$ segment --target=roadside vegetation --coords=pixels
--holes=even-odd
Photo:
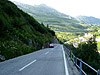
[[[75,55],[77,57],[81,59],[90,65],[97,70],[100,69],[100,55],[97,50],[97,42],[95,41],[95,37],[92,38],[91,38],[86,42],[81,42],[76,49],[71,43],[70,45],[66,44],[67,48],[69,48],[71,51],[72,49],[72,51]],[[83,70],[89,75],[96,75],[96,73],[94,72],[89,68],[84,65],[83,66]]]
[[[42,48],[42,46],[48,43],[52,42],[53,35],[54,36],[55,36],[55,32],[54,32],[48,28],[44,26],[45,25],[39,23],[32,17],[18,8],[16,8],[18,7],[9,1],[7,0],[0,0],[0,55],[4,56],[6,60],[12,58],[22,55],[32,52],[33,52]]]

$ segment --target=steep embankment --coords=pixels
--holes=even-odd
[[[42,24],[40,24],[32,17],[27,14],[21,10],[17,8],[18,7],[9,1],[7,0],[0,0],[0,58],[4,59],[3,58],[4,55],[5,59],[9,59],[15,57],[28,53],[32,52],[41,48],[44,44],[49,43],[51,42],[51,38],[56,34],[51,30],[47,28]]]

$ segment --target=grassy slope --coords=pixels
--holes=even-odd
[[[24,4],[18,3],[15,2],[16,5],[21,9],[31,15],[37,20],[40,22],[43,22],[44,24],[48,24],[50,28],[56,32],[57,37],[63,41],[75,38],[73,36],[74,34],[76,38],[77,34],[81,35],[82,33],[87,32],[88,25],[81,24],[74,18],[68,15],[63,14],[52,8],[42,4],[41,5],[37,5],[33,6]],[[59,38],[59,36],[64,36],[61,38]],[[71,38],[67,39],[67,36]],[[65,34],[69,34],[70,35],[65,35]]]
[[[14,2],[19,8],[28,13],[37,19],[38,21],[43,22],[47,24],[53,24],[56,23],[56,24],[59,24],[59,23],[66,23],[71,21],[72,22],[73,21],[73,22],[79,22],[73,18],[73,19],[71,19],[72,17],[68,15],[66,15],[59,12],[58,11],[50,7],[46,6],[47,5],[41,4],[41,5],[35,5],[36,6],[26,5],[26,4],[16,3],[16,2]],[[71,19],[71,20],[70,19]]]
[[[19,9],[20,8],[16,8],[18,7],[9,1],[7,0],[0,0],[0,55],[6,56],[4,57],[7,59],[8,59],[18,56],[28,53],[32,52],[41,48],[43,44],[51,42],[51,41],[52,34],[50,33],[54,33],[54,32],[45,27],[43,24],[39,24],[35,19]]]

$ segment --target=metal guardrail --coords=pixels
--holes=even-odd
[[[85,65],[92,70],[98,75],[100,75],[100,69],[98,70],[95,69],[83,61],[81,61],[83,60],[76,57],[75,56],[73,53],[64,46],[64,48],[68,55],[71,59],[72,60],[74,65],[78,68],[79,68],[80,72],[80,75],[84,75],[82,74],[87,75],[85,71],[82,69],[82,65],[84,64]],[[77,63],[78,61],[79,63],[80,64]]]

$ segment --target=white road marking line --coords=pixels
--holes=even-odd
[[[62,46],[63,55],[64,59],[65,69],[65,75],[69,75],[68,71],[68,67],[67,66],[65,54],[64,49],[62,44]]]
[[[35,60],[31,62],[25,66],[18,70],[21,71],[33,63],[37,61]]]
[[[45,55],[49,53],[50,52],[46,52]]]

